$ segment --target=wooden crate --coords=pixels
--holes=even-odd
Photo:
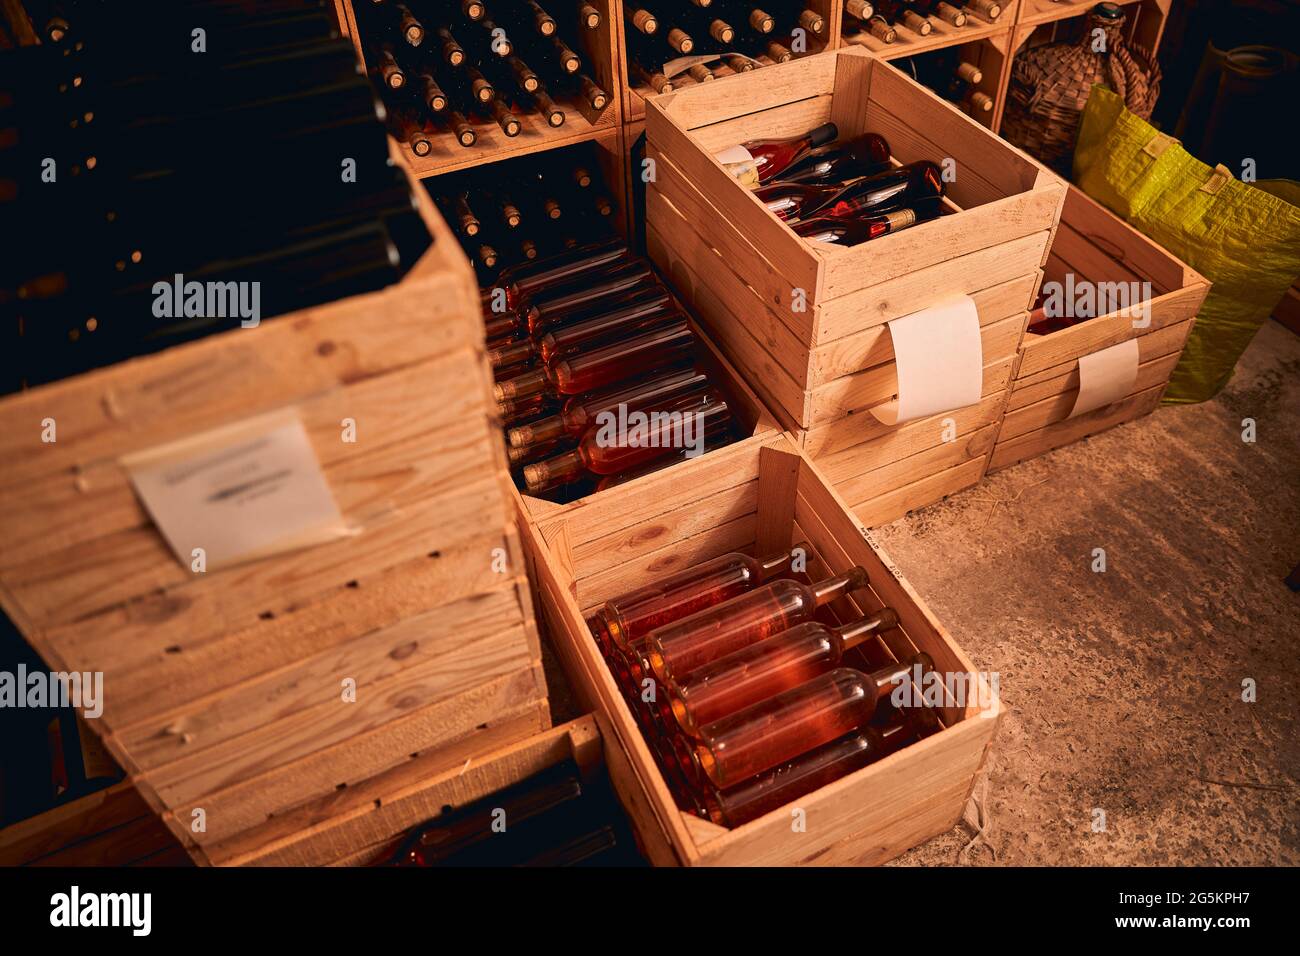
[[[189,857],[128,779],[10,826],[0,829],[0,866],[128,866],[188,865]]]
[[[221,863],[251,849],[237,838],[296,808],[450,745],[470,747],[476,735],[492,746],[544,729],[550,723],[535,623],[490,391],[477,289],[454,237],[416,186],[435,244],[400,283],[380,291],[273,319],[18,394],[0,402],[5,469],[0,498],[0,601],[50,668],[105,673],[104,714],[89,722],[153,808],[199,863]],[[197,576],[177,561],[136,497],[119,456],[277,409],[293,409],[302,420],[351,536],[319,546]],[[356,680],[357,703],[342,703],[341,679]],[[57,443],[40,441],[44,418],[57,421]],[[356,421],[356,442],[340,441],[344,418]],[[206,830],[192,830],[195,809],[204,810]]]
[[[608,94],[609,102],[601,112],[594,111],[584,100],[554,94],[556,101],[566,114],[566,124],[555,129],[535,114],[518,115],[523,129],[515,138],[507,137],[490,118],[470,120],[478,137],[474,146],[466,148],[460,145],[450,131],[434,138],[432,153],[423,157],[417,156],[403,143],[400,151],[413,172],[420,178],[595,138],[605,131],[620,128],[622,121],[622,72],[616,47],[621,21],[620,0],[586,0],[601,14],[601,23],[596,30],[578,29],[579,49],[574,49],[583,59],[582,72],[587,73]],[[346,18],[345,32],[351,37],[364,69],[367,65],[364,29],[359,29],[354,0],[339,0]],[[576,23],[578,4],[572,0],[564,0],[547,8],[554,17],[570,16]]]
[[[1137,327],[1131,311],[1112,312],[1050,334],[1026,334],[1017,371],[989,466],[992,470],[1022,461],[1155,410],[1210,287],[1209,281],[1071,185],[1046,268],[1046,281],[1063,282],[1070,272],[1078,282],[1150,282],[1152,296],[1141,303],[1149,312],[1149,325]],[[1068,419],[1079,390],[1079,358],[1136,337],[1139,344],[1138,378],[1130,395],[1117,403]]]
[[[627,761],[611,768],[611,776],[652,863],[693,865],[870,864],[882,862],[956,824],[996,730],[1000,707],[981,692],[986,712],[973,705],[943,709],[944,731],[800,799],[796,804],[806,812],[807,832],[792,833],[790,807],[781,808],[731,831],[678,810],[627,706],[584,623],[584,616],[603,600],[677,570],[735,550],[764,555],[803,540],[810,545],[810,574],[833,574],[859,563],[870,573],[871,591],[854,592],[855,607],[864,614],[887,604],[898,611],[903,626],[886,634],[887,649],[898,659],[926,650],[942,672],[974,673],[974,667],[872,539],[866,535],[810,461],[787,436],[778,434],[736,445],[578,503],[525,529],[535,553],[536,584],[558,654],[581,695],[607,722]]]
[[[647,117],[649,151],[656,164],[646,203],[647,245],[747,381],[816,460],[839,452],[830,469],[864,522],[877,525],[981,479],[1024,329],[1066,188],[1062,181],[933,94],[869,55],[845,50],[774,68],[760,84],[744,78],[724,81],[736,92],[724,99],[679,93],[654,101]],[[772,216],[722,169],[711,154],[745,136],[793,135],[830,118],[845,136],[870,129],[886,135],[897,161],[954,158],[958,167],[950,192],[954,214],[862,246],[845,249],[815,249]],[[984,380],[979,404],[903,425],[883,426],[866,411],[895,396],[897,378],[887,321],[938,303],[958,292],[972,295],[980,318]]]
[[[444,814],[517,783],[563,761],[573,759],[585,777],[600,772],[603,762],[602,737],[595,718],[589,715],[493,749],[452,748],[397,767],[369,779],[360,786],[294,808],[286,818],[268,821],[264,839],[256,848],[232,862],[261,866],[358,866],[383,864],[391,860],[410,830]]]
[[[636,28],[629,27],[624,16],[624,8],[629,5],[629,0],[615,0],[618,28],[616,40],[620,60],[619,81],[623,94],[623,114],[625,123],[643,121],[645,116],[645,103],[656,96],[648,86],[634,81],[629,73],[628,31]],[[843,8],[842,0],[804,0],[801,9],[813,10],[824,18],[825,26],[820,36],[809,36],[809,55],[839,47],[840,24]],[[680,88],[687,89],[703,85],[711,86],[716,80],[700,85],[684,74],[675,84]],[[650,7],[663,20],[671,22],[671,7]],[[735,75],[724,65],[713,71],[719,79]],[[766,66],[773,65],[769,57],[761,56],[758,60]],[[722,11],[721,15],[726,19],[730,11]],[[685,4],[687,0],[676,0],[677,5]],[[733,23],[737,30],[741,30],[741,24]]]

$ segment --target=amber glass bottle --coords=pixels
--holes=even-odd
[[[649,636],[647,658],[660,680],[680,680],[698,667],[812,618],[817,609],[854,590],[867,586],[868,576],[862,567],[854,567],[847,572],[810,586],[791,580],[781,580],[654,630]]]
[[[886,609],[839,628],[830,628],[817,621],[806,622],[695,669],[680,682],[670,681],[667,690],[674,716],[684,731],[692,736],[697,735],[701,727],[771,696],[799,685],[842,662],[844,652],[899,624],[893,609]]]
[[[877,706],[903,681],[911,679],[914,667],[920,667],[923,674],[934,668],[929,656],[921,653],[910,660],[866,674],[849,668],[838,668],[700,728],[696,752],[701,769],[715,786],[724,789],[763,771],[779,765],[855,729],[866,725],[876,713]]]

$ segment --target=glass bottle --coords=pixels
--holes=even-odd
[[[834,123],[826,123],[806,133],[793,137],[777,139],[752,140],[741,144],[751,158],[740,164],[755,174],[760,185],[775,180],[785,170],[814,148],[831,142],[838,137],[838,129]],[[733,175],[744,170],[732,170]]]
[[[707,375],[698,369],[688,368],[668,372],[645,381],[629,385],[621,383],[612,388],[586,395],[575,396],[567,400],[558,413],[536,422],[514,428],[507,433],[507,443],[514,447],[525,446],[567,435],[577,437],[590,428],[602,412],[616,411],[621,404],[631,409],[644,408],[656,401],[704,390],[710,384]]]
[[[725,790],[705,787],[700,795],[711,822],[731,828],[738,827],[856,771],[938,730],[939,726],[933,711],[927,708],[916,708],[906,712],[903,720],[881,728],[865,727]]]
[[[574,282],[552,288],[544,295],[535,295],[519,309],[531,334],[566,323],[581,309],[613,305],[644,294],[662,286],[647,260],[634,260],[603,270],[601,274],[578,277]]]
[[[852,246],[939,217],[941,210],[940,202],[936,201],[927,203],[917,203],[913,208],[901,209],[876,215],[856,218],[829,218],[817,217],[802,221],[792,226],[794,232],[809,241],[832,243],[845,246]]]
[[[625,653],[631,653],[634,643],[657,628],[723,602],[765,584],[783,574],[789,573],[795,554],[807,553],[807,545],[801,543],[796,548],[757,558],[738,552],[732,552],[668,575],[645,586],[606,601],[601,608],[613,644]],[[638,660],[644,656],[644,647],[636,650]]]
[[[595,486],[595,491],[602,491],[635,480],[689,458],[698,456],[694,450],[681,449],[620,473],[600,477]],[[702,446],[705,453],[714,451],[727,445],[736,439],[735,423],[732,419],[710,424],[706,427]]]
[[[552,389],[560,395],[577,395],[638,375],[642,375],[680,363],[693,354],[697,339],[685,318],[632,338],[571,356],[562,356],[529,372],[495,383],[494,396],[498,402],[516,399]]]
[[[946,190],[941,169],[930,161],[919,161],[853,180],[845,185],[808,185],[797,183],[775,183],[756,192],[770,211],[784,220],[820,217],[844,218],[880,213],[911,206],[921,201],[941,198]]]
[[[793,164],[770,185],[759,190],[757,194],[762,199],[765,191],[776,187],[783,183],[800,183],[814,185],[825,185],[844,182],[862,176],[872,175],[890,168],[890,146],[884,138],[874,133],[867,133],[840,143],[830,144],[811,151],[804,158]]]
[[[505,310],[495,310],[496,315],[515,308],[524,297],[538,290],[569,280],[589,270],[631,258],[632,254],[621,238],[611,237],[532,262],[518,264],[502,271],[493,287],[482,290],[481,298],[485,311],[492,311],[493,299],[501,299],[497,289],[505,292]]]
[[[715,389],[696,396],[690,396],[677,402],[673,418],[656,421],[653,416],[636,443],[603,441],[603,428],[589,431],[572,451],[528,466],[524,470],[524,479],[530,492],[547,489],[585,474],[615,474],[672,452],[694,434],[702,437],[704,430],[711,422],[729,419],[730,413],[729,404]]]
[[[868,586],[868,575],[862,567],[856,566],[844,573],[810,586],[791,580],[780,580],[654,630],[648,636],[647,658],[660,681],[680,680],[698,667],[812,618],[817,609],[850,592]]]
[[[619,310],[580,322],[564,324],[545,333],[538,338],[527,338],[489,350],[488,359],[495,369],[530,360],[550,361],[559,356],[572,355],[619,338],[641,333],[683,317],[682,313],[669,305],[641,305]]]
[[[929,656],[922,653],[903,663],[879,669],[870,674],[848,668],[838,668],[700,728],[695,751],[700,767],[714,786],[723,789],[794,758],[870,722],[879,704],[902,682],[911,678],[914,667],[920,667],[923,674],[934,668]]]
[[[898,625],[898,617],[892,609],[884,608],[879,612],[839,628],[831,628],[817,621],[810,621],[715,660],[692,671],[683,680],[669,682],[667,689],[673,715],[685,733],[695,736],[701,727],[771,696],[799,685],[823,672],[839,665],[845,652]]]

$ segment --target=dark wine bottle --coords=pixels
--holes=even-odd
[[[774,186],[781,183],[830,184],[880,172],[890,168],[890,146],[884,138],[875,133],[865,133],[860,136],[817,148],[790,166],[770,185]]]
[[[849,246],[872,240],[939,216],[942,209],[938,201],[916,203],[916,207],[900,209],[876,215],[853,218],[814,218],[803,221],[792,227],[797,234],[810,241]]]

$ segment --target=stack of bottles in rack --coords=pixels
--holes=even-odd
[[[717,157],[738,181],[751,189],[773,215],[790,224],[795,233],[811,241],[853,246],[943,215],[946,184],[942,168],[927,159],[895,166],[888,143],[881,136],[869,132],[840,141],[836,124],[827,123],[796,137],[750,141],[720,152]]]
[[[994,0],[872,0],[845,0],[845,13],[842,24],[842,35],[852,41],[868,35],[883,43],[892,44],[931,36],[941,23],[944,31],[991,24],[997,21],[1002,12],[1002,4]]]
[[[406,0],[355,0],[359,30],[373,77],[389,110],[392,132],[418,156],[430,156],[440,138],[466,148],[474,146],[485,123],[513,139],[531,121],[553,129],[565,125],[568,114],[561,104],[571,102],[588,121],[594,121],[609,105],[609,94],[599,84],[578,51],[602,23],[602,16],[593,4],[571,0],[513,0]]]
[[[895,66],[974,117],[991,120],[994,103],[993,98],[978,88],[984,79],[984,73],[966,47],[954,46],[893,62]]]
[[[938,715],[908,690],[934,668],[925,653],[895,659],[881,636],[900,625],[895,610],[877,606],[866,571],[859,566],[812,583],[802,571],[810,551],[805,543],[759,559],[737,551],[691,567],[600,604],[587,618],[588,625],[679,806],[723,826],[737,827],[938,730]]]
[[[482,293],[488,349],[513,478],[524,492],[562,502],[608,488],[726,444],[738,437],[738,424],[733,402],[694,326],[647,259],[633,254],[621,238],[613,237],[503,271]]]
[[[503,270],[574,249],[583,244],[613,236],[617,228],[615,203],[589,148],[579,145],[548,152],[541,158],[535,154],[426,180],[426,185],[448,223],[453,227],[476,270],[481,285],[490,285]]]
[[[685,83],[712,81],[718,73],[741,73],[825,48],[828,33],[826,18],[802,0],[770,0],[760,5],[749,0],[629,0],[624,5],[625,29],[630,83],[646,93],[666,93]]]
[[[0,271],[0,325],[6,390],[48,381],[207,334],[394,283],[423,253],[431,242],[406,177],[391,158],[378,103],[349,42],[339,36],[329,0],[269,0],[253,5],[235,0],[151,0],[130,6],[87,0],[43,0],[27,3],[42,43],[0,52],[0,200],[9,241]]]

